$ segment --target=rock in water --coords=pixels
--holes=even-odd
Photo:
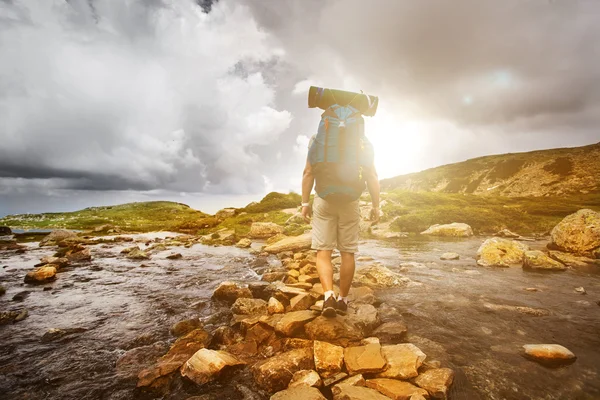
[[[386,322],[378,327],[372,334],[380,339],[382,343],[390,343],[392,344],[401,342],[404,338],[407,332],[407,327],[401,322]]]
[[[437,224],[430,227],[425,231],[421,232],[422,235],[438,236],[459,237],[468,237],[473,236],[473,232],[471,227],[467,224],[463,223],[453,223],[441,225]]]
[[[283,232],[283,228],[275,223],[271,222],[254,222],[251,226],[249,236],[252,238],[267,238]]]
[[[551,234],[552,244],[561,250],[573,253],[588,254],[592,253],[595,249],[600,248],[600,213],[589,209],[583,209],[566,217],[552,229]]]
[[[53,231],[42,239],[39,244],[40,247],[45,246],[52,246],[56,245],[60,242],[72,238],[76,238],[78,237],[76,233],[68,230],[55,230]]]
[[[405,382],[392,379],[382,378],[372,379],[366,381],[366,387],[372,388],[394,400],[407,400],[411,398],[411,396],[416,395],[428,396],[429,394],[426,390],[418,387],[408,382]]]
[[[486,267],[488,266],[497,267],[508,267],[522,264],[525,252],[529,250],[528,246],[517,241],[500,238],[492,238],[486,240],[479,248],[477,252],[477,265]]]
[[[224,351],[219,351],[204,349],[200,349],[188,360],[186,361],[181,370],[181,374],[197,384],[202,385],[217,378],[220,373],[227,367],[231,367],[245,364],[244,362],[239,360],[232,355]]]
[[[56,275],[56,267],[49,265],[40,267],[28,272],[25,277],[24,280],[25,283],[36,284],[41,284],[50,281],[54,280]]]
[[[259,362],[252,367],[252,372],[255,380],[259,387],[271,393],[277,392],[286,388],[290,382],[295,372],[302,370],[314,370],[314,365],[313,352],[312,348],[303,348],[289,351]]]
[[[460,258],[459,254],[451,252],[449,252],[442,254],[443,255],[439,258],[442,260],[457,260]]]
[[[302,250],[310,249],[312,242],[312,235],[310,232],[302,235],[287,238],[270,245],[265,248],[264,251],[274,254],[279,253],[286,251],[292,251],[294,252]]]
[[[224,281],[216,288],[212,295],[212,299],[217,300],[225,301],[229,304],[233,304],[238,298],[253,298],[252,293],[249,288],[242,286],[234,282],[228,281]]]
[[[322,387],[323,383],[319,375],[316,371],[312,370],[303,370],[295,372],[289,385],[290,388],[295,386],[299,386]]]
[[[437,368],[428,370],[421,374],[416,378],[414,380],[415,384],[424,389],[435,399],[447,399],[447,394],[449,389],[452,384],[454,376],[454,372],[448,368]]]
[[[510,231],[511,230],[505,229],[503,229],[501,230],[494,235],[498,237],[499,237],[515,239],[520,237],[520,235]]]
[[[558,251],[554,251],[550,250],[549,253],[549,257],[566,265],[567,266],[575,268],[580,267],[587,267],[595,264],[600,265],[600,261],[587,257],[573,255],[573,254]]]
[[[388,288],[402,286],[411,281],[409,279],[383,266],[373,265],[358,270],[354,278],[354,282],[372,287],[381,288]]]
[[[426,355],[419,348],[412,344],[408,343],[406,344],[402,344],[383,346],[382,351],[384,356],[387,361],[387,366],[385,370],[377,375],[378,378],[408,379],[418,376],[418,370],[421,366],[426,358]]]
[[[288,389],[279,392],[270,397],[270,400],[326,400],[319,390],[313,387],[303,385],[301,386],[295,386]]]
[[[327,378],[332,376],[342,371],[344,355],[344,351],[343,347],[338,346],[325,342],[314,340],[314,359],[316,370],[322,377]]]
[[[386,361],[381,352],[381,346],[378,344],[370,344],[363,346],[349,347],[344,350],[344,361],[349,374],[352,375],[357,374],[374,373],[378,373],[383,371],[386,365]]]
[[[553,259],[541,251],[537,250],[527,251],[524,253],[523,264],[524,269],[551,270],[565,270],[566,266],[560,262]]]
[[[239,240],[237,244],[236,243],[236,247],[241,248],[248,248],[250,247],[252,243],[250,239],[246,238],[242,238],[244,239]]]
[[[248,315],[267,314],[267,302],[261,299],[250,299],[241,297],[235,301],[231,307],[231,311],[235,314],[244,315]]]
[[[338,385],[336,391],[336,393],[334,393],[333,400],[389,400],[390,398],[380,393],[376,390],[365,387],[356,386],[350,385]]]
[[[128,259],[137,260],[146,260],[151,258],[148,254],[137,247],[135,247],[128,252],[126,256]]]
[[[576,356],[571,351],[565,347],[557,344],[530,344],[522,346],[524,347],[526,357],[545,365],[551,366],[555,366],[572,363],[576,360]]]
[[[349,319],[339,316],[335,318],[327,318],[323,316],[320,316],[305,325],[305,331],[308,337],[313,340],[318,340],[332,343],[338,345],[346,346],[351,342],[356,342],[361,340],[364,336],[362,330],[357,326],[352,323]]]
[[[286,313],[277,323],[275,327],[276,331],[285,336],[291,336],[295,331],[303,326],[317,317],[319,313],[311,310],[304,310],[302,311],[298,311]]]

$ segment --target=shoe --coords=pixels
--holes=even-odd
[[[334,296],[330,296],[323,304],[322,315],[328,318],[332,318],[336,316],[336,310],[337,302]]]
[[[342,300],[338,300],[337,302],[336,300],[336,311],[338,314],[345,315],[347,314],[347,310],[348,306],[346,302]]]

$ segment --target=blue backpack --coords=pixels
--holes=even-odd
[[[365,189],[366,172],[373,164],[374,157],[372,145],[364,135],[364,120],[360,112],[352,106],[342,106],[334,104],[325,111],[322,115],[317,134],[309,147],[308,160],[311,165],[316,183],[316,192],[320,198],[333,202],[345,203],[357,200]]]

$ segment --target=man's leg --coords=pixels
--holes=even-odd
[[[332,250],[317,250],[317,257],[316,266],[320,281],[324,292],[333,291],[333,269],[331,261]]]
[[[354,253],[345,252],[341,252],[341,256],[340,281],[340,297],[347,297],[351,286],[355,270],[355,260]]]
[[[316,267],[322,286],[324,294],[324,301],[322,315],[329,317],[334,317],[336,313],[335,307],[337,303],[333,289],[333,270],[331,260],[332,251],[335,247],[337,239],[337,216],[333,213],[329,204],[318,197],[315,197],[313,211],[313,215],[312,248],[317,250],[317,260]]]

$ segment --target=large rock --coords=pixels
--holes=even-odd
[[[325,342],[314,340],[314,361],[317,372],[324,378],[330,377],[342,371],[344,355],[344,351],[343,347],[338,346]]]
[[[382,378],[372,379],[366,381],[366,387],[372,388],[394,400],[410,400],[413,395],[429,396],[427,390],[418,387],[408,382],[405,382],[392,379]]]
[[[40,247],[45,246],[53,246],[58,244],[58,243],[68,239],[74,238],[78,238],[77,233],[67,230],[61,229],[59,230],[55,230],[53,231],[42,239],[39,244]]]
[[[236,209],[234,208],[226,208],[219,210],[215,215],[215,217],[218,219],[224,219],[229,218],[235,216],[236,212]]]
[[[259,387],[271,393],[283,390],[288,386],[295,372],[302,370],[314,370],[314,361],[312,348],[302,348],[289,351],[259,362],[252,367],[252,372],[255,380]]]
[[[381,347],[379,344],[367,344],[369,345],[344,348],[344,362],[349,375],[371,373],[380,373],[386,368],[386,359],[382,356]]]
[[[447,399],[447,394],[449,389],[452,384],[454,376],[454,372],[448,368],[439,368],[435,369],[431,369],[424,372],[414,379],[414,383],[425,390],[435,399]]]
[[[349,385],[338,385],[336,389],[336,393],[334,393],[333,400],[389,400],[390,398],[384,395],[373,389],[365,387]]]
[[[186,361],[181,370],[181,374],[199,385],[201,385],[216,379],[225,368],[245,364],[244,362],[239,360],[232,355],[224,351],[219,351],[204,349],[200,349],[190,358]]]
[[[509,267],[522,264],[525,252],[529,250],[528,246],[522,243],[512,240],[500,238],[489,238],[479,248],[477,252],[477,265],[485,267]]]
[[[55,279],[57,270],[55,266],[51,265],[47,265],[34,269],[33,271],[29,271],[26,275],[24,279],[25,283],[36,284],[40,284],[45,283],[51,281]]]
[[[314,303],[312,296],[308,293],[302,293],[293,297],[290,301],[290,311],[300,311],[309,309]]]
[[[283,227],[280,226],[272,222],[254,222],[251,226],[249,236],[252,238],[268,238],[277,234],[283,233]]]
[[[309,232],[298,236],[293,237],[289,237],[268,246],[263,250],[269,253],[274,253],[272,254],[280,253],[286,251],[290,251],[294,252],[311,248],[312,240],[312,233]]]
[[[566,217],[552,229],[551,234],[552,244],[557,248],[564,251],[573,253],[588,254],[600,247],[600,213],[589,209],[583,209]]]
[[[401,342],[404,338],[407,332],[407,328],[404,323],[400,322],[386,322],[381,325],[373,331],[372,335],[379,338],[382,343],[388,343],[393,344]]]
[[[374,329],[380,325],[380,321],[377,310],[372,304],[351,304],[351,306],[348,310],[347,320],[354,325],[360,328],[363,336],[369,335]]]
[[[419,348],[412,344],[408,343],[406,344],[402,344],[383,346],[382,348],[382,352],[387,362],[387,366],[385,370],[377,375],[378,378],[383,378],[406,379],[412,378],[418,376],[418,370],[426,359],[426,355]]]
[[[524,252],[523,265],[523,269],[550,270],[565,270],[566,266],[560,262],[555,260],[551,258],[543,252],[538,250],[532,250]]]
[[[71,252],[67,252],[66,256],[65,256],[67,261],[74,264],[81,263],[86,261],[90,261],[92,258],[90,250],[88,248],[84,248],[84,249],[77,251]]]
[[[526,357],[543,364],[552,366],[572,363],[576,360],[576,356],[570,350],[563,346],[556,344],[530,344],[522,346],[524,347]]]
[[[549,253],[549,257],[566,265],[573,268],[583,267],[587,267],[595,264],[600,266],[600,261],[589,257],[579,256],[568,253],[557,251],[550,250]]]
[[[224,281],[217,287],[213,293],[212,298],[215,300],[219,300],[227,302],[228,304],[232,304],[239,298],[253,298],[252,293],[249,288],[240,285],[234,282],[228,281]]]
[[[423,235],[437,236],[458,237],[468,237],[473,236],[473,231],[471,227],[467,224],[463,223],[453,223],[449,224],[444,224],[442,225],[438,224],[431,226],[426,230],[420,233]]]
[[[362,330],[357,326],[353,324],[346,318],[341,316],[337,316],[334,318],[327,318],[323,316],[320,316],[304,326],[307,335],[310,339],[324,341],[339,345],[346,346],[350,343],[360,341],[364,336]]]
[[[382,288],[388,288],[402,286],[411,281],[409,279],[383,266],[373,265],[358,270],[354,278],[354,282],[371,287]]]
[[[276,393],[270,397],[270,400],[327,400],[321,393],[318,389],[304,385],[300,386],[295,386],[285,390]]]
[[[239,315],[248,315],[267,314],[267,302],[261,299],[246,298],[240,297],[234,303],[231,308],[232,312]]]
[[[236,247],[241,248],[247,248],[251,247],[252,243],[250,239],[246,238],[241,238],[236,245]]]
[[[284,314],[282,318],[278,321],[274,329],[281,334],[287,336],[291,336],[295,331],[304,326],[311,321],[317,317],[319,313],[311,310],[305,310],[301,311],[297,311],[291,312]]]

